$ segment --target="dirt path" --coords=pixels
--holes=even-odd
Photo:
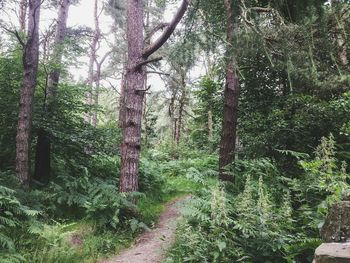
[[[165,252],[169,249],[173,242],[175,237],[176,224],[180,216],[179,210],[185,200],[190,198],[190,196],[186,196],[174,200],[167,204],[165,210],[160,217],[157,227],[150,231],[146,232],[139,236],[135,244],[130,248],[122,252],[118,255],[110,259],[100,262],[103,263],[159,263],[164,260]]]

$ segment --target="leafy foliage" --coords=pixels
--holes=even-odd
[[[36,210],[32,209],[25,205],[23,205],[16,195],[16,191],[7,187],[0,185],[0,231],[0,262],[20,262],[24,261],[24,257],[20,255],[16,249],[15,241],[13,238],[12,233],[21,229],[25,231],[33,232],[34,227],[37,225],[36,217],[41,213]]]

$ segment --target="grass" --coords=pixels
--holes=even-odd
[[[167,177],[164,189],[159,193],[146,193],[145,197],[140,199],[138,203],[139,212],[144,223],[149,226],[154,226],[162,212],[163,212],[167,203],[172,200],[183,196],[189,194],[191,194],[198,190],[201,186],[200,184],[190,179],[180,176],[172,177]]]
[[[28,242],[20,242],[19,249],[22,253],[28,262],[37,263],[76,263],[81,262],[92,263],[105,256],[117,253],[126,247],[130,246],[133,240],[133,236],[131,231],[114,231],[106,229],[102,229],[93,222],[83,221],[78,222],[60,223],[56,223],[49,225],[45,225],[39,234],[39,238],[35,240],[27,236],[22,236],[20,240],[28,240]]]
[[[125,222],[118,230],[114,230],[99,226],[93,221],[84,221],[56,222],[46,224],[35,233],[40,238],[33,238],[34,234],[22,233],[18,236],[18,248],[22,255],[26,258],[27,262],[36,263],[92,263],[109,256],[118,253],[132,244],[135,237],[141,230],[133,231],[130,222]],[[193,193],[203,186],[201,184],[183,176],[168,176],[165,183],[164,188],[156,193],[147,193],[138,200],[138,220],[149,227],[153,227],[169,201],[185,195]]]

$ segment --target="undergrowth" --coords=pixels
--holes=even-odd
[[[136,236],[141,232],[154,226],[168,201],[184,195],[197,192],[202,186],[204,179],[199,171],[202,160],[174,160],[168,155],[159,156],[157,150],[146,152],[141,160],[140,175],[140,192],[128,194],[118,194],[118,173],[120,161],[106,156],[95,156],[88,167],[76,165],[74,170],[67,169],[64,162],[57,161],[55,165],[56,171],[56,176],[47,186],[41,185],[34,186],[29,190],[23,190],[12,172],[2,172],[0,178],[0,210],[4,213],[0,213],[0,262],[66,263],[83,262],[95,262],[100,259],[119,252],[123,248],[130,246]],[[169,170],[169,166],[182,172],[174,174]],[[212,162],[211,157],[207,157],[207,162]]]
[[[198,262],[218,262],[273,263],[277,262],[296,263],[304,263],[311,262],[316,248],[321,242],[319,235],[319,228],[322,224],[329,208],[335,203],[348,196],[350,188],[348,184],[350,176],[346,171],[345,163],[336,160],[335,144],[332,134],[327,138],[322,138],[321,143],[316,150],[314,158],[304,154],[288,151],[281,153],[291,155],[297,158],[300,168],[300,174],[292,178],[286,176],[278,169],[273,161],[268,159],[252,160],[240,160],[228,167],[227,173],[235,177],[234,183],[221,184],[217,183],[207,185],[194,197],[189,205],[183,211],[184,217],[177,230],[177,238],[175,246],[168,252],[167,263]]]

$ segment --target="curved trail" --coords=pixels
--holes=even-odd
[[[173,200],[166,205],[165,211],[161,215],[157,227],[140,235],[134,245],[130,248],[123,251],[119,254],[107,260],[102,261],[101,263],[159,263],[164,260],[165,254],[172,244],[175,238],[175,233],[177,222],[180,217],[180,213],[179,210],[185,201],[190,198],[190,195]]]

